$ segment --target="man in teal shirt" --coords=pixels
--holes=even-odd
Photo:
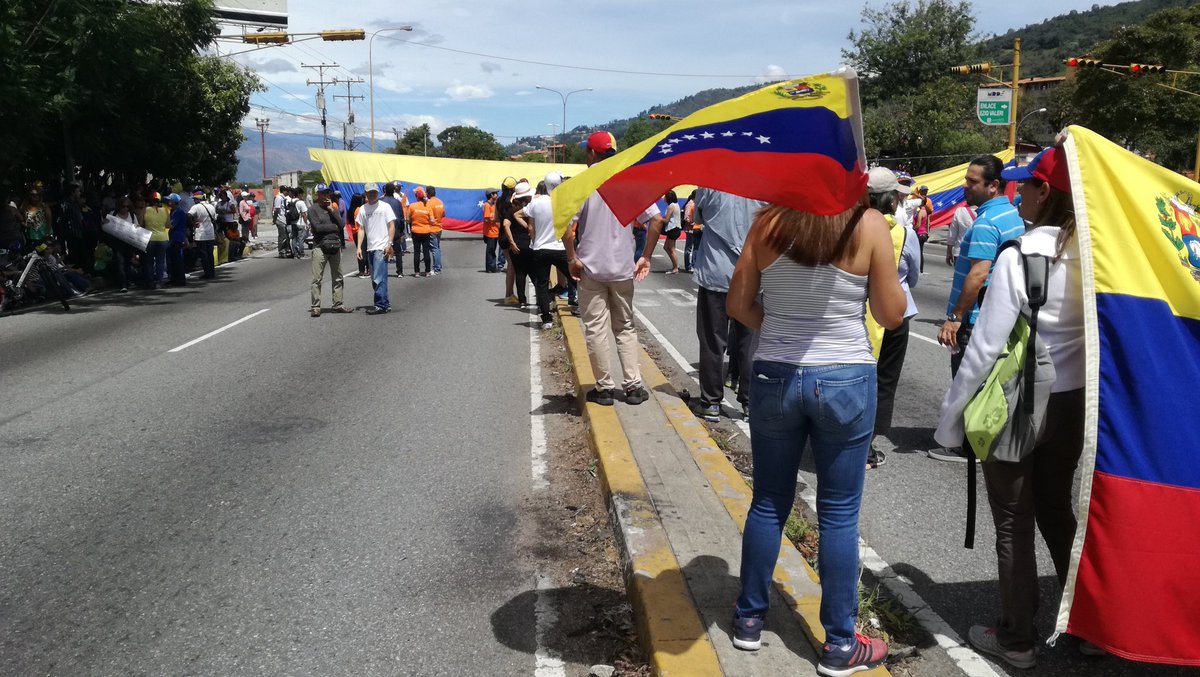
[[[951,372],[956,374],[971,335],[999,248],[1006,242],[1018,238],[1025,230],[1025,224],[1005,193],[1006,182],[1001,176],[1004,164],[993,155],[984,155],[973,160],[969,166],[964,181],[964,192],[967,204],[976,208],[976,219],[962,238],[947,306],[947,316],[938,336],[938,342],[951,348]],[[931,451],[929,456],[942,460],[967,460],[960,450],[951,449],[945,452]]]

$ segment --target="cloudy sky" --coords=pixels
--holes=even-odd
[[[347,0],[342,3],[288,0],[289,31],[304,32],[338,28],[364,28],[369,34],[382,28],[413,25],[413,32],[381,32],[373,42],[376,138],[392,139],[391,129],[429,122],[436,131],[454,124],[471,124],[493,133],[504,144],[523,136],[551,134],[561,126],[562,102],[559,95],[534,88],[538,85],[564,92],[592,88],[568,98],[567,127],[627,117],[707,88],[739,86],[767,79],[827,71],[837,65],[849,31],[860,28],[861,0],[761,0],[734,4],[727,0],[566,2],[557,5],[468,0],[423,5],[375,0]],[[337,63],[340,67],[326,71],[326,78],[368,80],[368,42],[309,41],[231,57],[255,69],[271,88],[253,97],[251,117],[267,115],[273,131],[320,131],[320,125],[310,118],[284,114],[315,115],[315,88],[306,85],[318,72],[301,64]],[[992,34],[1093,5],[1096,0],[1009,0],[976,4],[977,33]],[[326,90],[331,134],[338,137],[347,113],[344,84]],[[370,133],[369,99],[353,101],[360,135]],[[368,96],[366,82],[350,86],[352,96]],[[222,44],[222,54],[245,49],[245,45]]]

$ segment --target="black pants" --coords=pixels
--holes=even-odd
[[[962,323],[956,335],[956,340],[958,344],[958,352],[951,354],[951,367],[952,377],[956,375],[970,340],[973,329],[973,324]]]
[[[568,261],[565,250],[559,249],[532,250],[532,268],[531,275],[534,279],[535,295],[542,322],[552,322],[551,310],[552,296],[550,285],[551,268],[556,268],[559,272],[560,279],[567,280],[567,288],[574,294],[575,281],[569,276]]]
[[[1051,394],[1039,440],[1029,456],[1018,463],[984,462],[982,466],[995,528],[1000,594],[999,642],[1008,650],[1022,651],[1032,648],[1037,640],[1034,621],[1039,604],[1039,588],[1036,561],[1034,528],[1040,531],[1050,553],[1060,587],[1065,584],[1076,527],[1072,494],[1073,478],[1083,447],[1085,391],[1081,389]]]
[[[393,241],[393,251],[395,259],[396,269],[397,276],[403,276],[403,256],[406,252],[406,246],[407,238],[403,231],[403,227],[401,222],[397,222],[397,230],[396,235]]]
[[[924,265],[925,261],[923,249],[930,236],[926,233],[918,235],[920,262],[919,272],[924,272]]]
[[[195,249],[200,260],[203,271],[203,279],[209,279],[215,278],[215,264],[214,257],[216,246],[216,240],[195,241]]]
[[[413,261],[414,273],[418,274],[422,272],[421,264],[424,263],[424,272],[428,273],[432,271],[431,257],[431,235],[413,233],[412,238],[414,247],[413,252]]]
[[[180,286],[186,284],[184,260],[184,247],[185,243],[172,241],[168,244],[167,261],[167,266],[170,285]]]
[[[736,337],[737,350],[731,361],[736,360],[739,366],[737,398],[740,403],[747,403],[749,396],[750,359],[753,346],[751,330],[735,320],[729,318],[726,309],[727,292],[718,292],[699,287],[696,328],[700,351],[699,362],[700,401],[703,406],[718,404],[724,399],[724,368],[727,342],[731,336]]]
[[[909,337],[910,318],[905,318],[901,325],[893,330],[885,330],[877,363],[877,410],[874,431],[875,435],[884,434],[891,430],[896,390],[905,358]]]
[[[533,252],[528,242],[516,244],[520,249],[519,253],[511,254],[512,263],[515,271],[515,283],[514,288],[519,304],[527,304],[526,286],[534,267]]]

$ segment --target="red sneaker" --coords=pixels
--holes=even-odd
[[[868,670],[884,663],[888,654],[888,645],[881,640],[869,638],[856,632],[855,642],[849,647],[844,649],[828,643],[824,645],[820,662],[817,669],[820,674],[832,677],[846,677],[855,673]]]

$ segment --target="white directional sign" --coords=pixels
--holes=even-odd
[[[984,87],[977,90],[977,116],[980,122],[987,125],[1009,125],[1012,121],[1012,89],[1005,87]]]

